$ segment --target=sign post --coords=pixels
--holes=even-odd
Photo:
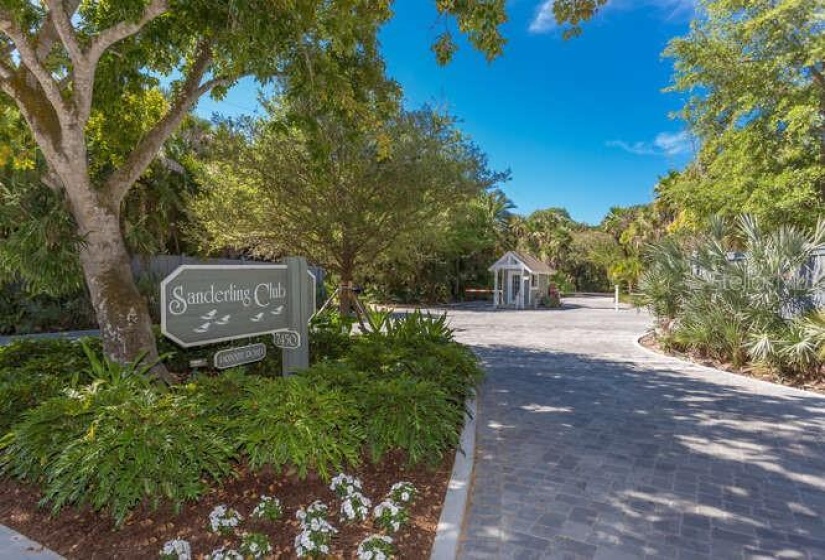
[[[288,257],[284,264],[224,265],[181,265],[161,282],[161,329],[163,334],[180,346],[186,348],[275,333],[273,343],[284,349],[283,370],[287,375],[308,367],[308,322],[314,310],[315,278],[308,270],[305,259],[298,257]],[[224,367],[264,358],[259,346],[253,346],[225,350],[215,357],[216,367]]]
[[[284,375],[290,375],[309,367],[308,332],[308,326],[309,316],[306,316],[306,310],[311,307],[311,286],[305,280],[308,274],[306,259],[298,257],[288,257],[284,259],[287,268],[288,277],[287,288],[291,295],[291,304],[288,309],[289,329],[298,334],[296,348],[293,344],[282,346],[282,367]],[[276,333],[273,337],[273,342],[277,344],[279,338]]]

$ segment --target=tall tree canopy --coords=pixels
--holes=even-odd
[[[822,210],[825,197],[825,37],[822,16],[824,7],[821,0],[709,0],[701,3],[688,35],[672,40],[664,54],[675,59],[675,77],[672,89],[691,95],[681,114],[702,144],[696,160],[677,179],[662,183],[660,194],[690,214],[689,221],[702,224],[708,216],[718,213],[732,217],[743,211],[762,217],[767,224],[812,222]]]
[[[215,162],[206,167],[205,191],[192,202],[192,213],[206,234],[207,247],[245,249],[270,257],[297,252],[337,273],[344,284],[353,281],[393,247],[396,254],[419,244],[456,206],[474,198],[496,183],[500,176],[487,170],[485,157],[455,129],[453,120],[428,109],[396,112],[373,130],[365,130],[338,114],[314,115],[312,127],[297,127],[281,105],[273,103],[268,117],[229,131],[228,147]]]

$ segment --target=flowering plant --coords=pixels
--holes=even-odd
[[[168,541],[164,544],[159,557],[163,560],[191,560],[192,556],[190,544],[186,540],[178,539]]]
[[[393,541],[391,537],[383,535],[372,535],[362,540],[357,549],[357,556],[358,560],[386,560],[392,557],[394,553],[393,545]]]
[[[317,500],[305,509],[301,508],[296,512],[296,516],[300,522],[302,530],[295,540],[295,549],[297,557],[320,557],[329,555],[330,551],[329,543],[332,535],[337,531],[327,520],[329,508],[323,503]]]
[[[233,549],[228,549],[224,547],[219,547],[221,548],[215,550],[208,556],[208,560],[244,560],[244,556],[239,552]]]
[[[342,500],[340,510],[341,519],[346,522],[362,521],[366,520],[369,515],[369,509],[372,504],[371,500],[359,492],[354,492],[349,494]]]
[[[296,516],[304,530],[311,525],[313,520],[317,519],[318,520],[326,521],[328,517],[328,506],[319,500],[317,500],[305,509],[301,508],[296,512]]]
[[[242,516],[235,510],[222,504],[215,507],[209,515],[210,526],[213,532],[218,532],[224,534],[229,534],[241,522]]]
[[[256,533],[252,532],[243,534],[240,547],[240,551],[243,557],[257,560],[264,557],[272,551],[272,547],[266,535],[261,533]]]
[[[274,522],[283,516],[283,509],[279,498],[262,495],[260,497],[260,501],[253,510],[251,516],[258,518],[264,518]]]
[[[362,493],[362,483],[358,478],[347,475],[343,473],[340,473],[331,480],[330,488],[336,496],[342,499],[353,493]]]
[[[409,482],[398,482],[393,485],[388,493],[387,500],[391,501],[397,504],[408,504],[412,502],[417,493],[416,488]]]
[[[332,534],[338,531],[324,519],[313,518],[309,525],[305,526],[299,535],[295,538],[295,552],[298,557],[303,557],[307,556],[315,558],[330,555],[330,542]]]
[[[385,500],[376,506],[373,511],[373,516],[377,525],[384,530],[391,532],[396,532],[400,529],[401,525],[407,521],[408,515],[404,508],[389,500]]]

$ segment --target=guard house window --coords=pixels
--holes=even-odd
[[[536,288],[538,285],[538,276],[536,275],[531,275],[531,286],[532,288]]]

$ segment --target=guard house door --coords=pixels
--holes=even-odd
[[[506,303],[509,305],[518,306],[522,287],[522,275],[518,272],[510,271],[508,274],[509,279],[508,286],[508,300]]]

